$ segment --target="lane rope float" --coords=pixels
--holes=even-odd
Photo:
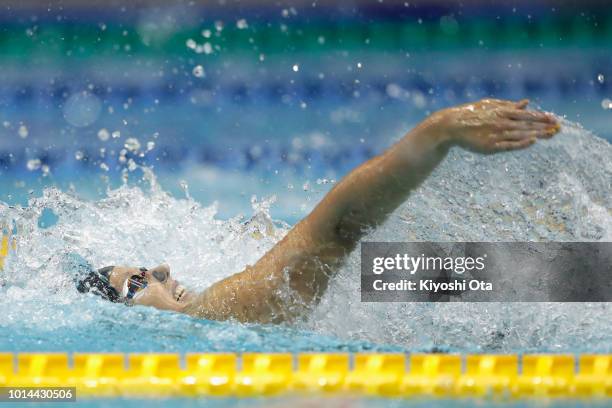
[[[289,395],[336,395],[384,397],[504,398],[612,398],[612,355],[500,355],[333,353],[247,353],[240,355],[231,353],[135,354],[0,353],[0,387],[76,387],[78,397],[170,397],[225,396],[247,397]]]

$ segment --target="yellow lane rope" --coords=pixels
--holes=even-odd
[[[410,397],[417,396],[455,398],[467,397],[518,398],[612,398],[612,355],[522,355],[390,354],[350,354],[338,353],[300,354],[282,353],[276,354],[256,353],[185,354],[72,354],[0,353],[0,386],[30,387],[35,386],[75,386],[79,397],[137,396],[154,398],[162,396],[235,396],[242,397],[288,395],[341,395],[379,397]]]
[[[6,235],[2,234],[1,227],[0,230],[1,237],[0,242],[0,271],[1,271],[4,265],[4,257],[5,259],[8,254],[9,242],[9,237]]]

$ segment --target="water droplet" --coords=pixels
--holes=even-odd
[[[179,183],[179,185],[181,189],[184,193],[188,193],[189,186],[186,180],[180,180]]]
[[[211,30],[207,29],[204,30],[203,29],[201,33],[204,38],[210,38],[212,34]]]
[[[18,134],[20,138],[24,139],[28,137],[29,133],[29,132],[26,126],[25,125],[21,125],[18,130]]]
[[[205,74],[204,69],[202,66],[203,65],[198,65],[194,67],[192,72],[194,76],[199,78],[204,77]]]
[[[244,29],[248,28],[248,24],[246,20],[247,19],[239,19],[236,24],[237,28],[240,29]]]
[[[412,95],[412,99],[414,106],[420,109],[426,108],[425,107],[427,103],[427,99],[423,93],[417,90],[418,91],[414,91]]]
[[[104,128],[103,128],[99,130],[97,136],[99,140],[104,142],[106,141],[110,138],[110,134],[108,130]]]
[[[298,72],[299,70],[299,66],[298,64],[294,64],[292,68],[292,69],[294,72]]]
[[[81,151],[76,151],[75,154],[75,159],[79,161],[83,159],[84,157],[84,153]]]
[[[603,84],[605,79],[604,75],[602,74],[598,74],[597,79],[599,83]]]
[[[112,135],[112,138],[116,139],[120,137],[121,135],[120,131],[116,130],[118,131],[113,131],[111,135]]]
[[[601,105],[604,110],[608,110],[612,109],[612,100],[608,98],[606,98],[601,101]]]
[[[403,95],[404,91],[401,86],[395,83],[388,83],[386,87],[386,92],[389,97],[394,98],[399,98]]]
[[[136,162],[132,159],[129,159],[128,164],[128,169],[130,172],[136,170],[138,166],[137,166]]]
[[[69,124],[76,127],[85,127],[90,125],[95,122],[98,118],[102,108],[102,104],[99,98],[95,95],[87,91],[80,91],[70,96],[64,105],[63,112],[64,117]]]
[[[186,46],[191,49],[195,49],[197,45],[196,41],[190,38],[186,42]]]
[[[131,152],[135,152],[139,150],[141,146],[139,141],[135,138],[129,138],[125,140],[124,146],[127,150]]]
[[[151,141],[147,142],[147,151],[150,151],[154,149],[155,147],[155,143],[154,141]]]
[[[109,168],[107,164],[105,163],[101,163],[99,167],[100,167],[101,170],[105,171],[109,171]]]
[[[39,169],[41,166],[41,160],[39,159],[32,159],[27,161],[27,169],[31,171],[33,171]]]
[[[454,35],[458,32],[459,28],[459,25],[456,19],[452,15],[448,15],[446,16],[442,16],[440,19],[440,28],[442,32],[448,35]]]

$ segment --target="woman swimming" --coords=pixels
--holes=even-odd
[[[540,139],[551,138],[561,129],[553,115],[544,112],[526,110],[528,100],[516,102],[490,99],[441,110],[431,115],[385,152],[365,162],[342,179],[322,200],[309,215],[293,227],[286,236],[252,266],[247,266],[245,270],[217,282],[199,294],[188,291],[170,276],[170,268],[165,264],[152,269],[127,267],[106,267],[89,273],[87,277],[77,282],[79,292],[91,291],[111,301],[150,306],[214,320],[234,319],[244,322],[276,323],[291,320],[304,315],[320,300],[330,280],[359,241],[369,229],[382,223],[427,177],[444,158],[451,147],[458,146],[475,152],[487,154],[526,148]]]

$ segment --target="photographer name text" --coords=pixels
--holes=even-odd
[[[386,282],[382,280],[375,280],[373,283],[373,289],[376,291],[402,291],[425,292],[437,293],[446,292],[461,292],[469,290],[474,291],[492,291],[493,287],[492,283],[480,280],[474,279],[469,280],[465,279],[446,282],[437,282],[431,279],[423,279],[416,281],[404,279],[397,282]]]

